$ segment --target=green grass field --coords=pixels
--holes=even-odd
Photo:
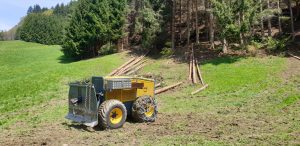
[[[0,42],[0,98],[0,126],[4,125],[8,122],[24,115],[24,113],[20,113],[20,111],[51,100],[53,98],[65,98],[65,94],[61,93],[67,88],[67,84],[72,81],[87,78],[93,75],[105,75],[118,66],[122,61],[121,55],[112,55],[95,59],[77,62],[69,63],[70,61],[63,59],[59,46],[48,46],[31,43],[26,43],[19,41],[12,41],[10,42]],[[21,114],[14,114],[19,113]]]
[[[209,88],[198,94],[191,97],[190,93],[200,87],[200,85],[195,86],[187,83],[188,64],[175,62],[171,59],[160,59],[154,60],[149,58],[148,64],[139,74],[153,74],[164,77],[164,86],[181,81],[186,81],[183,86],[158,96],[159,108],[159,120],[152,125],[144,124],[126,123],[124,128],[119,130],[87,132],[81,129],[72,128],[71,123],[63,118],[67,111],[67,96],[68,82],[86,78],[95,75],[105,75],[126,60],[126,53],[120,53],[83,61],[73,62],[62,59],[62,54],[59,46],[48,46],[18,41],[0,42],[0,127],[12,135],[26,137],[27,131],[36,131],[29,135],[39,137],[34,139],[27,138],[27,143],[31,140],[44,139],[44,137],[39,135],[38,131],[44,131],[43,126],[53,123],[51,128],[56,129],[51,132],[46,132],[51,145],[51,137],[58,139],[66,135],[70,137],[59,141],[52,140],[52,144],[61,144],[65,142],[75,143],[86,138],[96,143],[98,138],[105,136],[107,140],[101,143],[111,145],[118,144],[119,140],[129,144],[168,145],[197,145],[201,144],[208,145],[230,145],[234,144],[249,145],[273,145],[300,144],[300,91],[299,87],[300,81],[299,66],[299,62],[291,62],[288,58],[272,56],[258,58],[254,57],[224,57],[200,63],[205,82],[209,84]],[[21,129],[12,128],[15,123],[24,127]],[[5,134],[0,132],[0,137]]]

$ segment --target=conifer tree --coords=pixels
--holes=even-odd
[[[120,38],[123,34],[123,27],[125,20],[125,10],[126,0],[80,0],[74,14],[71,19],[70,25],[67,27],[67,31],[65,40],[63,46],[63,51],[65,55],[73,57],[77,59],[81,59],[85,58],[94,57],[98,55],[98,53],[102,46],[110,42],[113,42]]]

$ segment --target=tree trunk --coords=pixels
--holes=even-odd
[[[222,44],[223,42],[223,53],[226,54],[228,53],[228,47],[226,38],[224,38]]]
[[[243,48],[244,46],[244,41],[242,32],[240,32],[240,44]],[[240,28],[241,28],[242,14],[242,12],[241,11],[237,12],[239,13],[239,17],[238,22]]]
[[[280,1],[280,0],[277,1],[278,15],[278,24],[279,34],[282,34],[282,30],[281,19],[280,20],[281,14]]]
[[[205,5],[205,27],[207,31],[206,32],[207,39],[209,40],[209,28],[210,30],[209,26],[209,22],[210,18],[208,17],[210,17],[209,13],[210,15],[209,8],[209,2],[208,1],[210,0],[204,0],[204,5],[205,3],[204,7]]]
[[[196,23],[195,21],[196,25],[195,24],[196,28],[196,43],[199,44],[199,29],[198,25],[199,27],[198,22],[198,2],[197,1],[199,0],[195,0],[196,12],[195,11]]]
[[[132,22],[131,20],[132,25],[130,27],[129,38],[133,37],[135,32],[136,24],[136,18],[138,15],[139,8],[139,4],[138,0],[133,0],[132,3],[134,4],[132,4],[134,8],[134,11],[131,12],[132,14],[131,13],[132,17]]]
[[[292,36],[292,40],[296,39],[295,38],[294,22],[293,12],[292,5],[292,1],[290,0],[288,0],[288,6],[290,11],[290,15],[291,19],[290,17],[291,21],[291,26]]]
[[[176,13],[175,15],[176,11],[176,0],[172,0],[172,7],[173,5],[172,10],[172,22],[171,26],[172,30],[171,29],[172,33],[171,31],[172,37],[172,49],[175,50],[175,19]]]
[[[296,22],[298,20],[300,13],[300,9],[299,0],[297,0],[296,3],[297,12],[296,13]]]
[[[268,36],[271,37],[272,35],[272,29],[271,31],[272,27],[271,21],[271,17],[269,14],[268,16]],[[268,5],[268,9],[270,9],[270,0],[267,1]]]
[[[264,37],[265,37],[264,26],[264,18],[262,15],[261,20],[261,36]],[[264,1],[260,0],[260,11],[262,14],[263,10],[263,2]]]
[[[182,0],[180,0],[180,20],[179,31],[180,43],[182,40],[182,28],[181,30],[182,26]]]
[[[187,7],[188,11],[187,16],[187,22],[186,20],[187,26],[187,44],[189,47],[190,43],[190,18],[191,14],[190,7],[190,0],[187,0]]]
[[[214,31],[215,33],[214,26],[214,15],[213,15],[211,3],[207,4],[209,5],[209,40],[211,47],[209,48],[213,49],[215,48],[214,43]]]

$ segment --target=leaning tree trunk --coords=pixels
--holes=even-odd
[[[271,37],[272,35],[272,29],[271,31],[272,27],[271,21],[271,17],[269,14],[268,16],[268,36]],[[270,9],[270,0],[267,1],[268,5],[268,9]]]
[[[291,21],[291,26],[292,36],[292,40],[296,39],[295,38],[294,22],[293,12],[292,5],[292,1],[290,0],[288,0],[288,6],[290,11],[290,15],[291,19],[290,17]]]

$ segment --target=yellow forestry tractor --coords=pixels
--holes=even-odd
[[[157,117],[157,104],[154,96],[155,84],[154,80],[150,79],[134,77],[129,77],[118,76],[114,77],[92,77],[91,81],[87,82],[78,82],[70,83],[69,96],[69,112],[66,118],[72,121],[86,125],[92,127],[98,125],[105,129],[114,129],[122,127],[126,120],[127,116],[131,116],[135,121],[140,122],[154,122]]]

